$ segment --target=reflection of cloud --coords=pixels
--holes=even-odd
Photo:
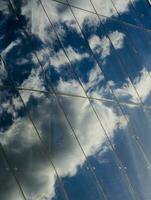
[[[118,12],[121,13],[128,12],[129,7],[131,3],[131,1],[129,0],[125,0],[122,2],[119,0],[114,0],[113,2]],[[134,1],[136,0],[132,0]]]
[[[38,35],[42,40],[43,41],[47,41],[49,35],[51,35],[51,37],[54,37],[54,33],[52,31],[48,31],[48,27],[50,27],[50,23],[45,14],[39,2],[39,0],[33,1],[28,1],[26,0],[23,6],[22,7],[22,14],[26,16],[29,20],[29,24],[30,26],[28,27],[31,32]],[[69,10],[62,4],[55,2],[47,0],[42,1],[42,2],[49,15],[53,18],[54,22],[58,23],[63,22],[69,23],[71,26],[75,26],[74,25],[71,19],[70,20]],[[57,27],[59,33],[62,37],[65,33],[65,29],[64,31],[63,27]],[[59,11],[62,10],[61,12]],[[36,19],[38,18],[39,20]]]
[[[95,35],[91,37],[89,41],[90,43],[91,48],[97,53],[101,53],[102,57],[103,58],[108,57],[106,56],[110,55],[110,43],[108,39],[106,39],[108,38],[104,36],[101,40],[98,36]]]
[[[16,120],[14,122],[0,137],[2,143],[7,153],[7,156],[11,159],[13,167],[17,168],[19,173],[17,175],[19,181],[28,199],[32,198],[37,200],[46,197],[51,199],[55,194],[55,186],[56,176],[53,170],[48,162],[39,150],[39,142],[34,132],[33,127],[27,118],[23,117]],[[15,185],[12,185],[11,191],[16,191]],[[11,199],[14,200],[18,199],[18,197],[14,195]],[[9,183],[10,179],[7,180],[3,179]],[[2,183],[5,185],[7,183]]]
[[[119,49],[123,47],[124,35],[123,33],[116,31],[115,31],[111,33],[110,32],[109,37],[111,40],[115,49]]]
[[[116,10],[117,8],[118,12],[121,13],[127,12],[130,4],[130,1],[128,0],[120,1],[122,0],[104,0],[106,1],[102,0],[101,1],[99,0],[92,0],[93,3],[98,13],[108,17],[117,16],[118,16],[118,14]],[[114,6],[113,4],[114,2]],[[115,10],[115,6],[116,8]]]
[[[7,117],[7,114],[11,115],[13,120],[16,120],[18,117],[18,111],[21,109],[22,105],[18,96],[13,96],[12,98],[12,94],[9,94],[8,90],[7,92],[2,90],[0,93],[0,118],[3,119],[3,115],[6,115]],[[0,126],[0,130],[2,128],[3,130],[3,126],[1,128]],[[9,118],[9,122],[11,121]],[[4,125],[5,127],[5,122]]]
[[[2,52],[3,57],[4,56],[8,53],[16,46],[20,43],[20,40],[18,40],[11,42]]]
[[[24,81],[21,85],[20,87],[22,88],[35,89],[42,91],[45,91],[44,82],[44,81],[40,76],[41,70],[40,68],[36,70],[37,71],[33,70],[31,72],[31,73],[28,78],[24,80]],[[30,94],[30,92],[28,93],[24,93],[24,90],[23,93],[25,104],[26,103],[27,103],[30,97],[32,92]]]
[[[114,132],[117,128],[123,129],[127,126],[127,122],[124,117],[120,114],[120,115],[116,113],[116,110],[114,110],[114,106],[112,104],[106,105],[107,104],[100,102],[102,101],[93,101],[93,103],[97,112],[101,119],[103,125],[107,132],[110,136],[111,137],[113,136]],[[109,125],[108,123],[109,121]]]
[[[81,95],[85,96],[84,92],[81,87],[79,83],[80,82],[78,82],[74,80],[64,81],[61,79],[60,79],[57,86],[57,91],[59,91],[63,92],[67,94],[73,94],[77,93],[75,94],[79,95],[83,94]]]
[[[8,8],[8,2],[5,0],[1,0],[0,5],[0,12],[5,13],[3,14],[8,14],[9,13]]]
[[[49,164],[42,155],[37,156],[38,152],[39,141],[36,136],[32,126],[26,117],[18,116],[18,110],[23,107],[18,98],[12,98],[12,100],[4,102],[1,106],[4,112],[11,113],[14,118],[12,123],[9,128],[0,135],[2,144],[8,149],[9,156],[14,159],[19,170],[22,169],[21,178],[25,192],[34,199],[40,199],[45,197],[50,199],[55,196],[55,190],[56,176],[53,170],[50,170]],[[21,91],[22,98],[27,106],[28,104],[33,120],[46,143],[51,157],[53,161],[60,177],[73,176],[77,173],[78,167],[82,167],[85,162],[85,158],[66,121],[63,114],[57,107],[56,102],[49,96],[48,98],[41,93]],[[61,98],[65,109],[74,128],[82,146],[87,156],[91,156],[98,152],[106,140],[103,130],[100,125],[92,110],[88,100],[77,98]],[[32,33],[36,33],[43,41],[53,40],[54,36],[50,37],[46,29],[49,25],[45,15],[38,4],[34,1],[28,1],[22,11],[31,20],[29,25]],[[116,113],[113,109],[98,101],[95,106],[103,117],[102,121],[108,128],[108,132],[111,138],[113,137],[116,129],[123,128],[127,125],[123,118]],[[91,96],[95,95],[100,97],[106,91],[100,83],[104,78],[98,66],[94,66],[88,73],[88,82],[84,85],[86,89]],[[90,44],[93,50],[101,54],[103,59],[110,55],[111,51],[111,47],[109,41],[105,36],[101,39],[94,34],[90,39]],[[45,90],[40,68],[36,70],[32,70],[27,79],[22,82],[21,87],[41,90]],[[142,99],[146,99],[150,91],[150,82],[143,70],[140,77],[134,80],[135,85],[141,95]],[[68,80],[64,81],[60,78],[58,82],[57,89],[71,94],[74,89],[79,95],[81,91],[79,84],[76,80]],[[49,12],[58,20],[65,22],[69,25],[74,26],[69,14],[63,12],[58,16],[58,9],[46,0]],[[48,64],[50,63],[59,70],[62,64],[67,66],[68,62],[62,50],[57,51],[59,52],[54,52]],[[65,49],[72,63],[89,57],[87,53],[80,53],[71,46],[69,46]],[[123,47],[124,34],[115,31],[109,34],[115,49],[119,49]],[[129,85],[126,87],[117,89],[120,95],[128,95],[124,93],[126,89],[134,101],[136,97]],[[115,0],[115,3],[121,13],[127,11],[128,3]],[[103,10],[111,15],[116,15],[107,1],[102,2],[102,6]],[[13,41],[5,50],[7,54],[15,45]],[[88,17],[88,21],[97,25],[98,21]],[[0,77],[5,75],[2,65]],[[48,55],[54,50],[46,48]],[[65,34],[63,27],[60,33]],[[28,165],[32,164],[32,171]],[[81,15],[83,21],[85,15]],[[19,60],[23,63],[27,60]],[[34,156],[30,161],[30,155]],[[12,197],[12,200],[16,200],[16,197]],[[41,52],[41,58],[43,61],[43,56]],[[33,101],[30,108],[29,105]],[[104,153],[108,149],[104,149]],[[33,155],[36,151],[36,156]]]
[[[140,73],[140,77],[136,77],[133,82],[134,82],[134,87],[135,85],[136,89],[138,92],[140,96],[143,101],[146,100],[151,91],[151,77],[150,79],[151,74],[149,75],[147,71],[146,73],[146,69],[143,69]]]
[[[69,4],[76,6],[80,8],[83,8],[87,10],[93,11],[93,8],[90,2],[91,1],[83,0],[66,0],[70,3]]]
[[[18,97],[15,97],[11,99],[11,100],[10,102],[10,100],[5,101],[7,102],[1,103],[1,109],[3,109],[3,111],[8,113],[12,114],[13,118],[14,118],[18,117],[18,113],[17,113],[19,109],[20,109],[22,105],[21,102],[20,102]],[[11,106],[11,102],[12,101],[12,105],[14,106]]]
[[[49,164],[45,161],[43,156],[39,154],[37,158],[34,153],[38,152],[39,144],[39,140],[35,133],[31,124],[26,117],[18,117],[13,123],[1,136],[1,141],[2,143],[8,151],[8,155],[15,159],[15,165],[19,170],[23,170],[22,176],[19,178],[23,188],[27,195],[32,195],[33,199],[38,199],[46,197],[51,199],[55,194],[55,186],[56,178],[54,172],[49,168]],[[83,165],[85,162],[85,158],[70,128],[65,119],[63,114],[57,105],[55,99],[50,96],[45,96],[35,92],[31,94],[30,92],[24,91],[22,98],[24,99],[25,93],[30,93],[35,102],[29,107],[32,118],[38,130],[46,143],[51,159],[55,165],[55,166],[60,177],[72,176],[76,174],[78,167]],[[104,135],[103,129],[101,129],[100,125],[92,111],[88,101],[84,99],[74,98],[63,98],[61,97],[66,113],[70,114],[69,118],[74,128],[82,146],[87,156],[94,155],[99,150],[106,139]],[[114,130],[118,127],[120,127],[118,118],[115,113],[100,102],[99,104],[99,108],[106,117],[105,119],[110,120],[109,134],[112,138]],[[32,151],[34,157],[30,158],[30,154],[32,157]],[[30,166],[35,170],[30,170]],[[30,105],[30,99],[27,104]]]
[[[38,0],[34,0],[36,1],[25,1],[23,6],[22,4],[22,14],[27,17],[28,20],[29,18],[29,24],[28,28],[30,29],[33,34],[37,34],[43,41],[47,39],[45,32],[46,32],[46,28],[49,24],[49,22],[46,17],[45,14],[42,9],[38,2]]]
[[[31,133],[32,127],[31,125],[26,118],[21,118],[23,119],[18,118],[17,120],[14,120],[14,122],[9,128],[2,136],[1,139],[2,144],[7,145],[7,146],[11,144],[15,140],[16,136],[20,142],[19,146],[17,147],[13,147],[13,151],[17,152],[20,148],[22,150],[28,148],[33,145],[36,141],[35,142],[34,137]],[[20,131],[21,131],[27,134],[21,134]]]
[[[69,64],[69,62],[65,55],[65,54],[62,49],[60,51],[56,53],[54,51],[54,54],[50,59],[51,64],[55,67],[57,68],[61,68],[59,67],[65,65]],[[65,52],[66,52],[71,62],[80,61],[85,58],[87,58],[89,55],[86,53],[81,53],[81,54],[73,49],[70,45],[69,47],[65,48]]]
[[[83,53],[81,54],[75,51],[72,47],[68,47],[66,50],[71,61],[79,61],[85,58],[89,57],[90,56],[86,53]]]
[[[7,73],[5,69],[4,64],[1,59],[0,61],[0,82],[1,86],[3,83],[3,79],[4,81],[7,77]]]
[[[144,101],[148,98],[151,91],[151,80],[149,74],[145,71],[147,70],[142,70],[139,76],[134,78],[133,82],[134,87],[133,88],[132,84],[130,83],[126,85],[125,85],[121,88],[116,89],[116,91],[120,94],[121,98],[123,96],[127,96],[128,93],[131,97],[130,97],[132,102],[138,102],[138,96],[134,89],[134,88],[135,87],[141,99]]]
[[[93,67],[89,73],[88,82],[83,85],[85,86],[88,96],[92,96],[98,98],[103,97],[103,96],[105,92],[105,87],[103,87],[102,83],[100,82],[104,80],[104,78],[103,74],[102,74],[100,69],[98,65],[97,65]]]
[[[103,59],[110,55],[111,51],[111,45],[109,40],[105,35],[101,40],[98,36],[94,35],[89,39],[89,40],[91,48],[97,53],[101,53]],[[116,31],[109,33],[109,38],[110,38],[115,49],[119,49],[123,47],[124,34],[117,31]]]
[[[95,97],[93,96],[97,97],[95,98],[103,97],[104,93],[108,91],[109,93],[108,89],[104,88],[101,82],[102,81],[104,80],[104,77],[98,65],[96,65],[89,71],[88,78],[88,79],[86,83],[84,81],[82,84],[84,88],[88,95]],[[79,83],[78,81],[74,80],[63,81],[61,78],[58,82],[57,87],[57,91],[65,92],[67,94],[75,94],[85,96],[85,93],[83,89]]]

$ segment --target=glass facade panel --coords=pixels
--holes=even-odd
[[[59,176],[63,178],[64,185],[66,190],[69,195],[70,199],[80,199],[84,198],[89,199],[94,199],[92,198],[98,199],[103,197],[101,186],[100,187],[96,186],[96,182],[95,177],[89,168],[91,168],[90,163],[85,162],[87,158],[83,150],[83,145],[81,142],[82,132],[79,133],[78,136],[73,132],[72,128],[65,117],[64,113],[60,106],[58,102],[61,97],[57,97],[47,94],[40,93],[34,92],[30,93],[26,91],[21,91],[22,98],[26,101],[25,96],[30,96],[30,100],[27,105],[27,109],[29,112],[33,122],[35,124],[36,128],[45,144],[50,156],[53,163],[54,164]],[[78,192],[79,196],[75,194]],[[72,106],[76,106],[73,103]]]
[[[53,198],[55,195],[55,191],[59,191],[59,188],[56,189],[57,184],[55,184],[57,179],[57,175],[53,165],[46,153],[45,148],[38,135],[24,107],[20,98],[15,90],[2,90],[1,93],[1,123],[0,130],[1,128],[0,140],[9,163],[14,172],[13,172],[21,187],[24,192],[25,199],[42,199],[50,197]],[[10,187],[8,192],[14,193],[13,195],[17,195],[17,193],[15,194],[15,187]],[[7,183],[8,185],[12,184],[10,179]],[[7,173],[5,173],[6,177],[3,177],[5,181],[7,177]],[[18,198],[17,196],[14,196],[14,200]],[[4,165],[2,161],[2,166]]]
[[[11,0],[1,0],[0,5],[0,162],[0,200],[104,200],[151,200],[151,194],[150,188],[151,182],[151,149],[150,144],[151,118],[151,65],[150,61],[151,49],[150,17],[151,13],[151,0],[80,0],[25,0],[21,1]]]
[[[139,139],[141,133],[138,136],[138,131],[141,132],[141,130],[146,129],[150,125],[145,124],[146,120],[145,121],[144,115],[134,113],[132,105],[126,111],[133,113],[132,117],[127,114],[129,113],[122,113],[118,106],[114,103],[108,102],[93,101],[96,110],[101,120],[104,127],[109,133],[113,134],[112,137],[115,152],[118,157],[123,164],[125,170],[133,187],[136,192],[137,198],[148,199],[151,197],[149,186],[151,180],[150,163],[150,157],[147,152],[147,149],[150,145],[146,143],[146,148],[144,149],[141,144],[141,138]],[[111,111],[110,115],[112,114],[114,115],[113,120],[109,120],[109,114],[107,117],[107,112],[102,112],[101,107],[105,107]],[[111,131],[111,127],[113,127],[116,126],[115,130]],[[141,182],[144,177],[145,183]],[[141,122],[140,126],[137,124]],[[148,129],[147,131],[148,135],[149,133]],[[144,120],[141,120],[141,116],[142,118]],[[134,129],[134,125],[135,127],[137,129]],[[117,115],[118,117],[116,121]],[[147,137],[144,138],[147,139]]]
[[[62,105],[64,106],[65,112],[71,124],[78,136],[84,151],[85,151],[90,162],[93,167],[95,172],[97,176],[100,181],[102,180],[102,184],[103,184],[106,190],[107,195],[107,199],[115,199],[113,198],[121,199],[119,198],[127,199],[132,198],[136,195],[132,187],[131,189],[130,183],[124,171],[124,167],[118,158],[114,150],[112,141],[110,141],[109,133],[112,133],[112,129],[110,126],[110,130],[106,130],[106,127],[102,126],[102,122],[99,121],[96,115],[93,110],[93,107],[88,100],[84,100],[79,98],[70,97],[64,97],[60,99]],[[108,112],[107,107],[102,107],[102,110],[100,109],[104,114]],[[91,138],[90,143],[86,142]],[[72,106],[72,105],[76,105],[76,109]],[[115,173],[110,174],[110,170]],[[119,182],[118,186],[117,187],[116,182]],[[111,184],[108,188],[107,185],[110,183]],[[116,191],[123,191],[120,193]],[[81,107],[77,106],[81,104]],[[74,114],[75,111],[78,114]],[[75,116],[78,116],[76,120]],[[106,117],[107,119],[107,114]]]

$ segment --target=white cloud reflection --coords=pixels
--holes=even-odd
[[[50,59],[50,61],[53,66],[54,64],[54,67],[58,68],[58,71],[61,66],[69,64],[69,61],[65,55],[65,54],[62,49],[60,51],[56,53],[54,52],[53,58],[52,56]],[[88,57],[89,55],[86,53],[81,53],[81,54],[73,49],[71,46],[66,47],[68,48],[64,48],[66,53],[67,53],[67,54],[69,58],[71,63],[72,62],[81,61],[83,59]]]
[[[12,156],[12,158],[16,158],[15,164],[18,168],[18,170],[22,170],[25,172],[19,178],[25,191],[27,196],[31,196],[35,199],[47,197],[52,198],[55,194],[55,188],[56,176],[52,168],[50,171],[49,163],[45,161],[44,157],[35,157],[34,152],[38,151],[39,144],[39,140],[32,125],[26,117],[16,118],[11,126],[1,134],[1,142],[8,151],[8,155]],[[47,97],[36,92],[32,93],[28,91],[21,93],[22,97],[24,101],[28,100],[24,98],[25,94],[33,96],[36,102],[31,105],[31,116],[38,130],[46,143],[47,148],[49,149],[49,154],[53,162],[60,177],[74,176],[81,165],[81,168],[85,162],[85,158],[73,134],[62,113],[57,106],[55,101],[50,97],[52,96]],[[66,112],[70,116],[69,118],[73,126],[81,144],[87,156],[92,156],[101,149],[102,145],[106,140],[103,130],[92,111],[91,107],[88,101],[84,99],[70,98],[61,98]],[[111,138],[117,127],[123,127],[118,118],[111,108],[108,108],[100,102],[98,105],[101,110],[102,114],[106,116],[105,120],[110,120],[110,126],[108,130]],[[24,156],[27,159],[26,164],[22,164]],[[30,158],[30,153],[32,157],[32,149],[36,149],[33,152],[33,157]],[[28,165],[31,165],[32,172],[30,169]]]
[[[92,0],[92,1],[94,5],[94,6],[99,14],[109,17],[116,16],[118,16],[118,14],[119,13],[123,13],[128,11],[129,9],[130,1],[128,0],[120,1],[122,0],[105,0],[107,1],[101,0],[102,1],[96,0]],[[118,11],[118,13],[116,12]]]
[[[12,101],[7,101],[1,104],[2,110],[13,115],[13,123],[5,130],[0,134],[1,142],[8,150],[8,154],[16,159],[16,166],[24,172],[20,178],[21,183],[25,190],[27,197],[31,195],[33,199],[40,199],[48,198],[52,199],[55,195],[56,174],[44,157],[33,156],[30,161],[29,155],[39,145],[39,140],[33,127],[29,121],[27,116],[23,117],[18,116],[18,111],[22,106],[18,98],[12,98]],[[50,95],[48,99],[43,93],[33,92],[21,91],[21,95],[26,105],[28,105],[33,97],[36,103],[30,107],[33,120],[36,125],[38,130],[44,139],[48,139],[47,142],[49,153],[60,177],[72,176],[76,175],[78,169],[83,166],[86,160],[77,142],[72,134],[72,132],[63,115],[56,107],[55,101],[51,100]],[[87,156],[92,156],[99,152],[102,146],[106,141],[104,133],[90,106],[89,102],[85,99],[64,97],[62,100],[64,108],[68,114],[76,133]],[[22,14],[27,15],[30,21],[29,28],[31,32],[39,36],[41,40],[45,43],[51,40],[51,47],[56,41],[56,37],[48,32],[47,29],[50,24],[37,2],[29,1],[22,9]],[[127,125],[123,117],[118,115],[113,109],[106,106],[99,100],[95,106],[99,109],[100,113],[104,116],[103,123],[110,122],[110,126],[108,126],[108,133],[112,140],[117,129],[124,129]],[[107,90],[101,82],[104,78],[98,66],[94,65],[88,73],[88,81],[84,85],[89,94],[93,96],[101,97]],[[41,60],[44,60],[44,54],[54,54],[46,64],[45,68],[49,67],[50,62],[59,72],[63,64],[68,66],[68,61],[61,48],[57,53],[52,49],[46,48],[44,51],[39,53]],[[111,55],[111,47],[109,41],[105,36],[101,39],[94,34],[89,40],[91,48],[101,55],[103,59]],[[138,91],[141,97],[144,101],[149,97],[151,90],[151,85],[150,80],[146,73],[142,69],[140,77],[134,78],[134,84]],[[45,90],[43,77],[42,79],[40,66],[37,70],[32,70],[27,79],[22,82],[21,87],[34,89]],[[60,91],[71,94],[74,89],[81,94],[81,88],[79,84],[76,80],[64,80],[60,78],[57,84],[56,88]],[[75,23],[69,18],[70,14],[63,12],[58,15],[59,8],[45,0],[49,11],[57,21],[62,21],[75,28]],[[117,15],[110,1],[103,1],[98,3],[98,1],[93,1],[101,13],[110,17]],[[81,61],[89,57],[88,53],[80,53],[71,46],[65,48],[72,62]],[[113,31],[109,35],[116,50],[122,48],[124,44],[124,34],[117,31]],[[124,85],[125,86],[116,89],[120,96],[125,96],[130,95],[132,101],[136,101],[137,96],[133,91],[131,85]],[[124,1],[116,0],[114,2],[120,13],[128,11],[129,1]],[[85,19],[91,23],[95,22],[97,27],[98,23],[91,18],[80,14],[82,24]],[[2,52],[6,54],[17,44],[13,42]],[[60,35],[64,38],[65,30],[60,29]],[[3,66],[1,66],[2,70],[0,77],[5,74],[3,71]],[[16,200],[17,197],[15,195],[10,198]],[[28,165],[29,162],[32,166],[30,169]],[[25,156],[27,163],[23,161]],[[13,189],[15,194],[15,188],[11,188]]]
[[[105,35],[101,40],[97,35],[93,35],[89,40],[90,45],[94,52],[98,53],[96,54],[101,54],[102,58],[104,59],[111,54],[111,44],[108,38]],[[124,34],[117,31],[114,31],[109,34],[109,38],[110,38],[115,49],[119,49],[123,47],[124,39]]]

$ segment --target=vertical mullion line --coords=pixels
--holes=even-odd
[[[24,200],[27,200],[24,190],[23,190],[21,185],[12,167],[7,156],[4,148],[2,144],[1,143],[0,141],[0,148],[5,160],[6,160],[6,164],[7,163],[12,175],[13,175],[13,176],[15,180],[22,195]]]
[[[52,161],[50,157],[44,142],[40,135],[40,134],[35,125],[29,113],[26,108],[26,106],[22,98],[18,89],[14,87],[13,87],[19,95],[21,101],[25,109],[26,109],[27,115],[35,131],[36,135],[37,135],[40,142],[43,148],[43,153],[45,154],[48,161],[50,165],[53,169],[56,175],[61,186],[62,190],[64,194],[65,200],[69,200],[68,195],[67,195],[61,180],[55,167],[55,166]],[[13,83],[14,83],[14,82],[8,70],[7,69],[6,64],[1,55],[1,58],[3,61],[8,74]]]
[[[99,118],[94,108],[94,107],[91,102],[85,91],[85,89],[84,91],[89,101],[90,105],[91,106],[93,111],[97,118],[101,126],[101,127],[103,130],[108,141],[115,156],[118,161],[118,165],[116,162],[117,166],[120,166],[123,170],[124,168],[121,162],[117,156],[115,152],[114,148],[111,142],[107,133],[106,132],[106,131],[103,126],[102,123]],[[133,197],[134,199],[134,191],[132,191],[131,185],[127,174],[125,174],[127,172],[125,172],[124,171],[124,175],[126,175],[126,179],[128,184],[131,189],[131,191],[129,191]],[[50,18],[47,13],[46,10],[45,10],[47,17]],[[83,87],[81,81],[80,84],[84,90],[84,88]],[[76,20],[75,15],[74,17],[77,23],[78,24],[77,20]],[[79,27],[82,33],[82,31],[80,25]],[[73,15],[74,15],[73,12],[71,11]],[[68,6],[70,7],[69,3]],[[49,20],[50,22],[50,19]],[[69,61],[69,58],[68,59]]]
[[[145,160],[150,167],[151,167],[151,164],[144,150],[143,149],[142,145],[141,144],[138,140],[136,136],[135,140],[136,139],[137,144],[141,151]],[[124,112],[123,111],[122,107],[121,107],[119,102],[117,98],[117,102],[119,106],[120,107],[122,112],[124,115],[125,116]],[[96,12],[96,14],[100,20],[101,25],[102,24],[101,19],[99,17],[99,15],[98,15],[96,10],[94,6],[93,6]],[[145,106],[141,100],[139,97],[140,100],[140,106],[145,107]],[[140,96],[139,95],[137,91],[131,81],[130,81],[132,85],[134,88],[134,89],[138,95],[138,97]],[[93,5],[92,1],[91,4]],[[133,131],[135,132],[137,131],[134,131],[134,128]],[[108,36],[107,37],[110,39]],[[127,117],[126,118],[127,120]]]
[[[92,167],[91,166],[89,162],[89,166],[91,170],[92,175],[93,175],[96,182],[98,192],[101,198],[102,198],[102,195],[101,194],[103,194],[104,200],[107,200],[107,198],[104,190],[102,184],[101,186],[102,182],[100,185],[98,178],[97,180],[97,177],[93,171]],[[36,133],[37,133],[40,140],[44,147],[45,149],[45,145],[42,138],[41,137],[32,119],[29,113],[28,114],[29,118],[36,131]],[[60,182],[60,183],[62,186],[67,200],[69,200],[68,196],[66,192],[63,184],[60,178],[59,177],[59,176],[55,167],[52,161],[51,162],[52,166],[53,166],[58,178],[59,178]],[[18,21],[20,21],[16,12],[15,13],[15,9],[12,4],[11,0],[8,0],[11,5],[11,6],[13,10],[13,12],[14,12],[18,19]],[[36,57],[39,64],[42,68],[42,70],[44,69],[43,68],[42,64],[39,59],[35,51],[34,53],[35,57]],[[59,104],[60,106],[60,103],[55,92],[54,88],[51,85],[51,88],[57,100],[57,101]],[[23,104],[24,104],[25,108],[26,108],[26,107],[22,98],[20,94],[19,92],[19,94],[21,99]],[[27,37],[30,37],[26,31],[24,30],[26,34]],[[43,71],[44,75],[45,79],[46,79],[44,71]],[[78,139],[75,135],[74,133],[74,136]],[[82,149],[81,149],[83,152],[85,152]],[[46,147],[46,151],[47,153],[47,149]],[[84,154],[84,156],[86,156],[85,153]],[[62,110],[64,112],[65,114],[64,110]],[[64,108],[60,108],[62,109]],[[80,147],[82,148],[82,146]],[[73,131],[73,128],[72,129]],[[101,190],[101,193],[100,192]]]

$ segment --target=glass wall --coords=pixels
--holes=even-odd
[[[0,160],[0,200],[7,200],[105,200],[143,200],[151,199],[150,185],[151,181],[151,138],[150,134],[151,130],[151,30],[150,18],[151,14],[151,2],[147,0],[80,0],[25,0],[21,1],[11,0],[1,0],[0,5]]]

